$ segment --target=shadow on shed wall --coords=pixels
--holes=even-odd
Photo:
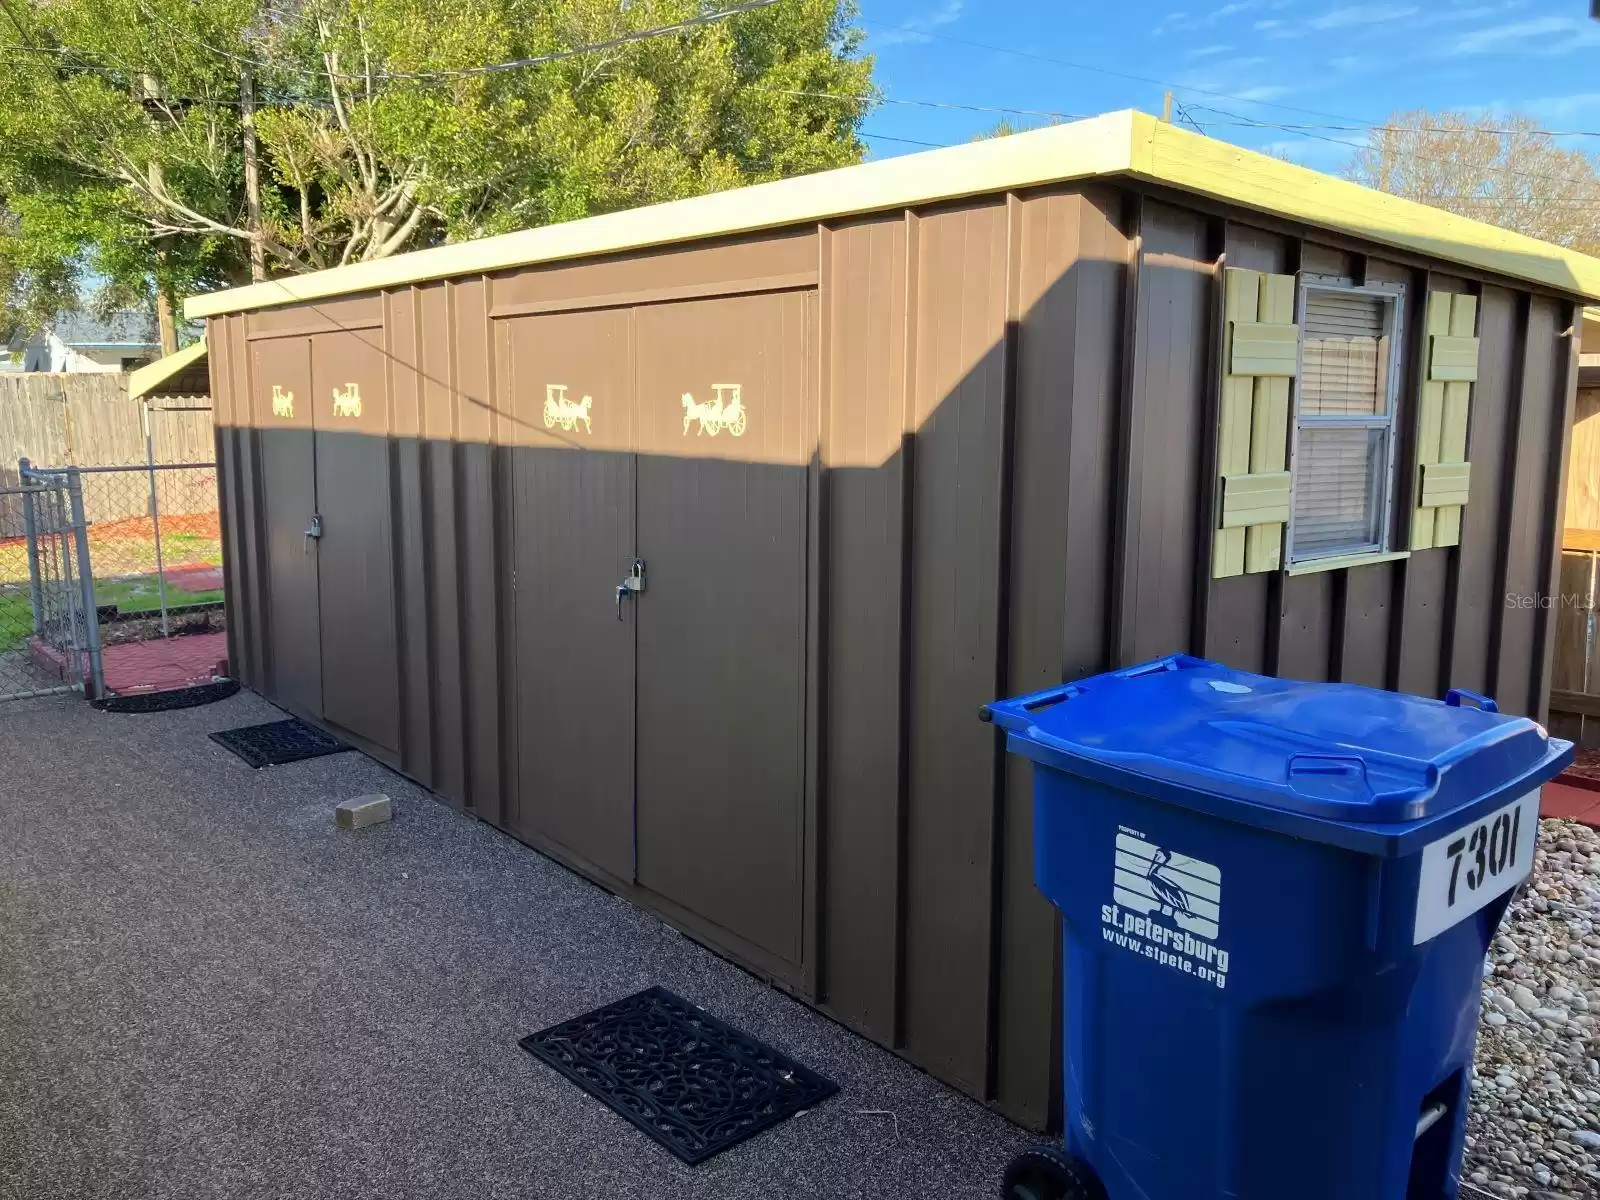
[[[804,476],[805,548],[803,927],[799,963],[788,963],[673,908],[605,867],[529,834],[522,817],[542,801],[518,793],[519,757],[539,753],[536,734],[518,719],[518,677],[539,669],[506,652],[518,639],[510,569],[527,533],[516,525],[514,444],[580,441],[532,423],[490,305],[492,280],[475,279],[267,314],[269,330],[291,338],[344,324],[381,355],[387,405],[382,512],[392,563],[394,670],[361,680],[394,705],[394,743],[368,747],[438,792],[647,904],[850,1025],[1028,1125],[1046,1125],[1059,1106],[1060,947],[1054,914],[1033,888],[1029,774],[975,716],[981,702],[1181,649],[1245,668],[1311,679],[1345,679],[1437,695],[1453,684],[1497,693],[1508,711],[1537,711],[1548,673],[1548,614],[1506,605],[1505,596],[1548,591],[1569,397],[1568,304],[1304,239],[1128,192],[1099,188],[1034,194],[862,219],[818,230],[810,396],[815,416],[790,463],[764,468]],[[1306,576],[1210,577],[1220,262],[1264,270],[1397,278],[1407,283],[1413,331],[1429,288],[1481,290],[1483,356],[1469,430],[1474,486],[1459,549],[1423,551],[1406,561]],[[246,683],[276,697],[283,691],[271,571],[300,533],[265,528],[260,438],[234,403],[220,414],[234,661]],[[216,395],[260,393],[245,354],[245,316],[213,321]],[[1416,403],[1415,332],[1401,424]]]

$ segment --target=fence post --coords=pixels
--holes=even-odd
[[[19,460],[19,483],[24,490],[21,497],[29,574],[30,601],[33,614],[35,635],[42,635],[44,631],[43,597],[39,557],[37,524],[33,501],[35,493],[26,491],[31,464],[27,456]]]
[[[69,495],[74,533],[76,541],[76,554],[86,627],[86,645],[89,658],[89,678],[85,680],[85,698],[99,698],[105,692],[102,654],[98,623],[98,610],[96,604],[80,471],[75,465],[67,469]]]
[[[151,406],[147,398],[143,403],[142,409],[147,455],[147,469],[155,551],[155,559],[161,617],[161,630],[164,638],[170,636],[160,523],[157,480],[156,476]]]

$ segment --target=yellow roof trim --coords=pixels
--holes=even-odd
[[[1600,300],[1600,260],[1530,237],[1398,197],[1250,151],[1136,113],[1131,175],[1158,183],[1354,235],[1364,239]]]
[[[1600,300],[1600,260],[1369,189],[1177,128],[1142,113],[1127,110],[1045,129],[427,250],[191,297],[184,313],[194,319],[427,281],[811,223],[839,217],[1079,179],[1129,176],[1351,234],[1376,242]]]
[[[151,394],[166,381],[206,356],[207,349],[205,339],[201,339],[189,346],[132,371],[128,378],[128,394],[130,399],[141,399]]]

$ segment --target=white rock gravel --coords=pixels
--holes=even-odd
[[[1600,1197],[1600,1029],[1594,1016],[1600,1015],[1600,833],[1569,821],[1542,820],[1534,872],[1509,908],[1485,964],[1482,1016],[1472,1089],[1462,1196],[1529,1197]]]

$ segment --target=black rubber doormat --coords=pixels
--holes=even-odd
[[[218,701],[233,695],[240,689],[237,680],[220,680],[215,682],[159,691],[121,695],[111,695],[92,702],[93,706],[105,712],[129,714],[148,714],[200,706]]]
[[[621,1115],[688,1165],[695,1165],[835,1094],[838,1086],[772,1048],[728,1026],[682,998],[662,988],[654,987],[521,1039],[518,1044]]]
[[[289,719],[210,733],[210,738],[235,754],[254,768],[284,764],[346,751],[352,749],[328,734],[298,719]]]

